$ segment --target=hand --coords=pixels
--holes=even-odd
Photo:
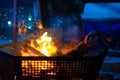
[[[89,33],[85,36],[84,40],[84,44],[97,44],[97,42],[102,41],[106,41],[104,42],[108,43],[112,42],[112,37],[107,34],[106,32],[102,31],[94,31]]]

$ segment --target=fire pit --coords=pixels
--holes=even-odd
[[[31,47],[24,46],[30,49],[32,51],[40,55],[38,56],[23,56],[15,55],[15,65],[17,69],[16,75],[16,80],[82,80],[95,80],[96,76],[97,77],[105,56],[107,52],[105,50],[99,49],[95,49],[88,52],[88,54],[94,54],[94,56],[91,56],[77,57],[59,56],[49,57],[43,55],[39,52],[38,52]],[[11,54],[13,52],[12,56],[13,55],[17,52],[19,53],[20,52],[15,49],[17,45],[17,49],[19,49],[19,46],[22,45],[27,45],[27,43],[25,42],[16,42],[18,43],[8,44],[0,46],[0,49],[5,51],[5,50]],[[73,43],[71,44],[75,44],[75,45],[77,44]],[[10,49],[10,50],[8,49],[9,47]],[[100,55],[95,55],[98,54]]]

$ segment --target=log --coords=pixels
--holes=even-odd
[[[28,45],[25,46],[28,48],[34,53],[42,57],[45,57],[45,55],[34,48]]]

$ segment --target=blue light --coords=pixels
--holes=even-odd
[[[29,26],[28,25],[28,29],[31,29],[33,27]]]
[[[8,21],[8,25],[11,25],[11,21]]]
[[[27,29],[28,27],[28,29],[32,29],[32,25],[28,25]]]
[[[32,19],[30,18],[27,19],[30,21],[32,21]]]

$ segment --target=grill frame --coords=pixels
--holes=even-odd
[[[79,75],[76,71],[76,74],[74,75],[78,74],[77,78],[76,76],[72,76],[68,77],[67,78],[65,73],[63,76],[63,74],[61,75],[60,73],[60,76],[55,76],[54,79],[51,79],[53,80],[80,80],[82,77],[82,80],[96,80],[96,78],[98,75],[98,73],[102,65],[104,59],[107,53],[107,49],[102,49],[102,52],[100,48],[98,49],[91,50],[87,53],[91,53],[87,55],[89,56],[81,57],[62,57],[64,56],[60,57],[39,57],[29,56],[31,57],[16,56],[15,54],[19,53],[19,51],[16,51],[16,48],[23,45],[27,45],[27,43],[25,42],[19,42],[17,43],[11,44],[1,45],[0,47],[1,51],[3,49],[5,49],[4,53],[5,52],[12,55],[13,55],[13,56],[15,60],[15,64],[16,70],[15,75],[16,73],[15,77],[16,75],[16,80],[51,80],[50,78],[53,78],[51,77],[47,77],[46,79],[42,78],[35,78],[28,76],[30,77],[23,77],[22,74],[22,69],[20,64],[21,62],[19,61],[24,60],[53,60],[57,61],[55,60],[60,61],[62,60],[67,61],[65,60],[70,61],[70,60],[77,61],[82,61],[80,62],[86,61],[90,62],[90,64],[87,68],[87,73],[83,74],[81,74]],[[9,46],[10,48],[11,46],[12,50],[10,50],[7,52],[6,52],[6,51]],[[8,53],[8,52],[10,52],[12,53]]]

